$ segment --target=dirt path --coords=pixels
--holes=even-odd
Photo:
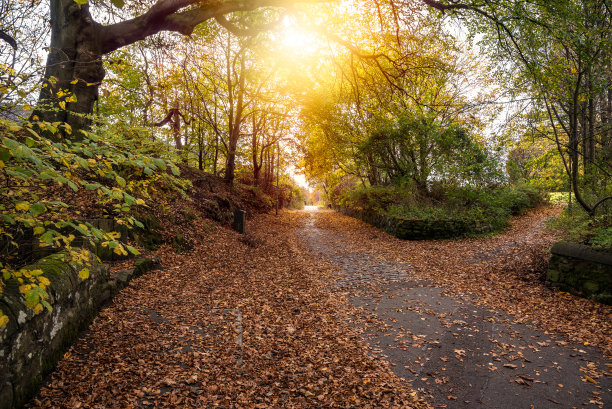
[[[600,350],[568,339],[525,323],[531,320],[506,313],[519,306],[517,301],[494,309],[486,299],[496,294],[499,285],[520,289],[521,284],[544,287],[528,274],[506,274],[505,281],[495,275],[504,273],[504,268],[516,263],[520,269],[528,269],[529,261],[513,262],[515,252],[528,258],[525,245],[544,240],[542,225],[548,213],[538,212],[518,220],[507,233],[491,238],[436,242],[400,242],[365,225],[332,212],[311,211],[300,233],[303,240],[313,251],[336,266],[339,276],[335,284],[360,311],[354,319],[375,353],[388,361],[395,373],[409,381],[434,407],[463,408],[547,408],[600,407],[612,404],[612,380],[607,359]],[[486,276],[487,280],[476,277],[454,285],[453,281],[467,274]],[[546,294],[547,289],[539,288],[530,294]],[[593,314],[592,319],[607,319],[605,315]],[[549,299],[541,298],[530,303],[547,303]],[[508,303],[507,297],[500,297],[499,303]],[[546,327],[547,321],[538,321],[540,327]],[[584,327],[577,326],[576,331],[585,331]],[[479,290],[471,292],[470,285]]]

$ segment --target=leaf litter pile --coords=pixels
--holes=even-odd
[[[325,263],[309,254],[299,245],[295,230],[303,221],[303,214],[288,212],[279,217],[263,215],[249,222],[248,229],[254,234],[243,236],[200,219],[192,223],[190,235],[197,238],[191,251],[182,255],[165,246],[160,249],[162,268],[135,279],[97,316],[88,330],[75,342],[29,407],[79,408],[228,407],[253,408],[288,407],[422,408],[427,407],[405,381],[393,374],[386,364],[371,356],[356,329],[348,324],[348,307],[345,297],[332,289],[333,272]]]

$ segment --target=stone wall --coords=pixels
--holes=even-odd
[[[148,259],[135,260],[135,269],[116,273],[114,279],[110,278],[108,266],[99,263],[89,267],[90,275],[85,281],[79,278],[78,273],[83,266],[70,265],[59,260],[56,256],[52,255],[42,259],[30,267],[42,269],[51,282],[48,291],[53,309],[34,315],[31,309],[26,308],[16,285],[7,285],[0,301],[0,307],[10,318],[9,324],[0,330],[0,409],[5,409],[21,406],[35,394],[44,378],[53,368],[77,336],[79,331],[88,325],[104,303],[108,302],[116,292],[125,287],[132,278],[150,269],[155,262]]]
[[[412,240],[445,239],[465,236],[467,234],[477,234],[492,231],[492,227],[484,223],[454,219],[438,219],[434,220],[416,219],[411,219],[377,213],[360,209],[346,208],[338,208],[337,210],[346,215],[360,219],[380,229],[401,239]]]
[[[551,256],[546,276],[551,285],[558,287],[562,290],[607,304],[612,306],[612,249],[598,250],[589,246],[567,242],[559,242],[554,244],[551,250]]]

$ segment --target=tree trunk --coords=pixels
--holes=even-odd
[[[80,6],[72,0],[50,0],[50,20],[52,28],[51,43],[38,106],[34,113],[43,120],[51,122],[67,122],[74,128],[86,128],[90,126],[92,121],[88,115],[92,113],[94,105],[98,98],[98,88],[105,75],[101,57],[102,53],[101,26],[92,19],[87,4]]]
[[[230,139],[228,147],[228,152],[226,162],[225,175],[225,179],[229,184],[233,184],[235,176],[235,163],[237,143],[238,142],[239,128],[234,126]]]
[[[228,154],[226,162],[225,179],[230,185],[233,184],[235,175],[235,164],[236,150],[240,134],[243,117],[245,85],[245,56],[243,52],[240,61],[240,70],[238,82],[238,92],[236,105],[236,109],[234,115],[230,115],[230,131],[228,149]],[[231,87],[231,70],[228,69],[228,83]],[[229,56],[228,58],[228,67],[229,69]]]

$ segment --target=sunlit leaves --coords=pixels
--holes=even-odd
[[[10,243],[7,254],[14,265],[1,264],[2,282],[13,281],[17,282],[24,297],[24,303],[36,313],[42,312],[44,308],[50,309],[46,288],[50,283],[40,270],[19,269],[20,240],[14,237],[17,231],[31,231],[38,246],[62,251],[64,262],[88,265],[92,262],[90,251],[75,245],[77,236],[90,243],[99,242],[121,255],[136,254],[137,250],[131,246],[127,247],[119,240],[124,240],[118,233],[106,231],[93,225],[88,220],[79,221],[78,203],[72,195],[93,195],[100,206],[107,206],[116,224],[143,227],[131,214],[135,206],[145,206],[147,200],[170,191],[182,193],[188,184],[172,175],[179,172],[176,166],[161,159],[132,153],[128,150],[122,150],[107,142],[100,141],[95,134],[87,133],[90,137],[76,140],[56,139],[47,135],[55,135],[60,132],[68,133],[72,131],[68,124],[43,122],[26,123],[20,126],[6,121],[0,121],[0,127],[3,131],[0,140],[0,156],[3,160],[0,169],[0,196],[4,198],[0,205],[0,237],[4,243]],[[83,280],[88,277],[87,267],[79,275]],[[0,321],[6,321],[5,316],[0,311]],[[0,296],[4,286],[0,283]],[[163,171],[169,168],[174,172]]]
[[[87,268],[82,268],[79,273],[79,277],[83,280],[89,278],[89,269]]]

